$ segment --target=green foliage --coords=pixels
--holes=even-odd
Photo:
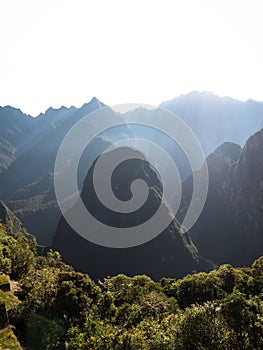
[[[0,289],[2,284],[3,285],[10,283],[9,282],[9,277],[7,275],[1,274],[0,275]]]
[[[58,285],[57,290],[56,299],[54,303],[54,307],[57,312],[65,316],[66,319],[72,322],[77,319],[80,321],[84,319],[85,320],[86,315],[89,314],[94,303],[98,301],[100,293],[100,289],[87,275],[75,272],[61,272],[58,276]]]
[[[142,295],[151,291],[156,290],[161,290],[158,284],[154,282],[151,278],[145,275],[137,276],[133,277],[129,277],[123,274],[120,274],[114,277],[105,279],[102,284],[105,289],[111,294],[114,299],[115,305],[118,306],[124,303],[132,303]]]
[[[38,315],[33,315],[29,320],[27,324],[26,341],[27,346],[29,350],[57,350],[64,349],[64,336],[65,332],[64,328],[56,322],[52,320],[50,320]]]
[[[123,336],[124,340],[129,341],[127,349],[139,349],[152,350],[156,349],[161,350],[171,350],[175,349],[174,345],[174,336],[172,330],[166,326],[166,323],[161,323],[154,319],[145,318],[137,327],[131,330],[131,332]]]
[[[6,329],[0,330],[0,350],[8,350],[6,349],[13,350],[22,350],[22,348],[12,330],[13,329],[7,328]]]
[[[262,304],[258,303],[255,299],[246,300],[245,295],[241,294],[238,290],[234,290],[234,292],[226,297],[222,302],[220,306],[220,310],[223,318],[228,328],[233,331],[235,339],[235,344],[239,346],[239,348],[246,349],[260,349],[260,347],[263,343],[263,313]]]
[[[56,268],[66,272],[67,271],[73,271],[73,268],[70,266],[65,264],[62,260],[60,253],[56,251],[51,250],[47,252],[46,256],[38,256],[36,259],[35,264],[35,268],[41,270],[39,269],[48,268]]]
[[[178,301],[180,307],[184,308],[192,304],[197,303],[204,303],[204,302],[221,298],[225,295],[221,285],[219,276],[213,272],[210,273],[199,273],[194,275],[190,275],[174,283],[172,286],[174,290],[174,294]]]
[[[29,275],[26,276],[23,281],[23,296],[24,300],[23,307],[24,311],[33,312],[39,312],[43,310],[48,310],[51,308],[56,297],[57,291],[58,277],[60,270],[53,268],[44,268],[40,270],[38,269],[32,269]]]
[[[176,333],[176,339],[177,349],[187,350],[193,349],[216,349],[220,350],[227,349],[240,349],[244,350],[255,349],[261,349],[263,344],[263,329],[262,310],[256,308],[254,303],[245,299],[244,295],[237,291],[235,291],[220,302],[209,302],[202,305],[196,305],[186,309],[182,316],[177,318]]]
[[[177,349],[183,350],[202,349],[222,349],[222,345],[225,333],[221,319],[217,317],[218,309],[216,304],[209,302],[202,305],[194,305],[190,308],[187,308],[184,313],[177,318],[175,330],[175,337],[176,341]]]
[[[254,285],[254,291],[256,294],[261,292],[262,294],[263,288],[263,256],[258,259],[252,264],[252,273]]]
[[[26,276],[29,271],[30,267],[34,264],[34,260],[36,255],[36,249],[34,241],[31,240],[24,236],[23,234],[7,235],[4,228],[1,224],[0,229],[0,272],[8,274],[14,279],[20,279],[25,276]]]
[[[0,290],[0,303],[4,303],[8,311],[14,308],[21,303],[17,297],[10,292],[4,292]]]
[[[114,303],[114,299],[112,295],[107,291],[104,292],[106,293],[101,294],[97,303],[98,311],[102,319],[107,319],[110,321],[115,317],[117,310],[117,308]]]
[[[137,305],[132,305],[128,303],[123,303],[123,304],[119,306],[117,312],[115,322],[119,325],[127,328],[128,329],[132,327],[137,325],[143,318],[143,313],[141,308]]]
[[[109,323],[106,323],[96,318],[92,315],[93,316],[88,316],[86,321],[84,325],[81,330],[78,326],[71,327],[68,332],[68,339],[66,343],[66,350],[92,349],[103,350],[105,349],[110,350],[114,350],[118,349],[119,337],[122,331],[121,329]]]
[[[212,349],[223,350],[261,350],[263,346],[263,257],[256,260],[251,268],[234,268],[229,265],[223,265],[217,270],[190,275],[178,280],[164,277],[159,283],[144,275],[129,277],[122,274],[105,280],[97,284],[84,274],[76,272],[63,262],[59,253],[50,251],[44,256],[36,256],[34,242],[21,235],[8,235],[0,225],[0,284],[9,281],[9,276],[19,279],[23,289],[18,298],[9,291],[0,291],[0,301],[5,303],[10,321],[17,329],[27,349],[106,350],[193,350],[208,350]],[[14,345],[16,340],[12,332],[8,336]],[[18,349],[11,344],[4,348]]]

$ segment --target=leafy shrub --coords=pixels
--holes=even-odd
[[[63,327],[56,322],[52,320],[50,320],[38,315],[33,315],[29,320],[27,324],[26,340],[26,344],[29,350],[57,350],[64,349],[64,337],[65,331]]]

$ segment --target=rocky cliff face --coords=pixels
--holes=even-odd
[[[130,248],[121,249],[115,248],[108,248],[91,243],[80,236],[72,229],[62,217],[58,225],[54,240],[53,247],[61,252],[66,262],[74,266],[77,270],[84,271],[94,278],[102,278],[106,276],[121,273],[132,275],[145,273],[156,279],[166,276],[178,277],[194,271],[207,269],[211,266],[201,258],[197,249],[192,242],[187,232],[183,231],[177,220],[172,220],[169,226],[156,238],[142,245]],[[156,173],[150,166],[148,162],[140,159],[131,159],[124,162],[115,171],[112,184],[117,197],[122,200],[128,200],[130,195],[130,185],[136,177],[145,180],[149,187],[149,195],[145,204],[137,212],[126,214],[113,212],[103,206],[96,196],[93,185],[93,173],[95,161],[89,171],[85,181],[81,196],[90,213],[100,221],[108,225],[116,227],[126,227],[135,226],[149,219],[160,205],[162,188]],[[134,158],[137,158],[138,151],[134,151]]]
[[[255,257],[257,257],[263,254],[263,151],[263,128],[261,131],[249,138],[243,150],[232,171],[231,182],[233,190],[232,194],[233,204],[233,216],[234,228],[239,234],[237,239],[241,242],[241,246],[242,252],[239,253],[241,257],[240,262],[244,261],[247,262],[253,261]]]
[[[190,233],[193,240],[199,249],[200,253],[211,259],[217,263],[224,263],[228,262],[237,265],[248,265],[263,253],[263,156],[262,152],[263,146],[263,130],[249,138],[243,149],[237,145],[229,143],[224,144],[208,157],[207,161],[209,172],[209,188],[207,200],[202,214]],[[191,192],[191,178],[184,183],[184,188],[187,194]],[[188,201],[187,195],[185,200]]]

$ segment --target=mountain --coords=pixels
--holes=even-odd
[[[32,129],[35,119],[30,116],[25,114],[18,109],[8,106],[4,107],[0,107],[0,121],[1,125],[0,134],[2,138],[9,142],[14,146],[18,146],[21,142],[26,134],[28,134]]]
[[[79,108],[73,107],[49,108],[45,113],[33,118],[24,114],[19,110],[8,106],[0,108],[0,196],[14,212],[37,237],[40,244],[50,244],[54,235],[60,215],[55,196],[53,182],[54,165],[58,149],[67,132],[86,115],[102,108],[104,104],[94,97],[91,101]],[[226,141],[232,142],[243,145],[246,139],[258,129],[262,123],[263,111],[263,103],[250,100],[246,102],[237,101],[228,97],[221,98],[210,93],[193,92],[187,95],[180,96],[171,101],[163,102],[160,106],[175,112],[189,124],[204,148],[207,155],[214,151],[219,145]],[[143,125],[124,125],[99,135],[98,139],[85,150],[78,168],[78,182],[80,191],[88,170],[96,157],[111,144],[124,138],[130,137],[134,139],[143,137],[152,141],[169,153],[172,159],[176,162],[181,179],[185,181],[191,172],[190,164],[182,149],[162,132]],[[142,114],[155,118],[156,111],[140,108],[129,112],[135,120],[139,120]],[[108,113],[115,113],[109,109]]]
[[[207,156],[223,143],[227,141],[235,143],[243,146],[248,138],[263,127],[263,103],[251,100],[244,102],[233,99],[229,97],[219,97],[210,92],[202,92],[194,91],[186,95],[182,95],[172,100],[161,103],[159,106],[175,113],[185,121],[192,129],[202,146]]]
[[[0,107],[0,126],[1,124],[0,133],[0,173],[7,169],[10,165],[16,158],[19,146],[31,131],[34,123],[34,118],[31,117],[23,113],[18,109],[13,108],[9,106],[4,107]]]
[[[55,109],[51,108],[36,118],[30,118],[34,121],[30,125],[30,129],[25,128],[23,136],[17,144],[16,156],[14,160],[4,172],[0,176],[0,181],[1,185],[0,190],[1,196],[15,213],[25,224],[29,230],[35,233],[40,243],[47,244],[51,242],[60,215],[55,196],[53,181],[53,175],[56,156],[60,145],[65,136],[72,126],[88,114],[100,108],[106,106],[94,98],[89,102],[78,109],[74,107]],[[79,182],[82,184],[87,172],[89,165],[93,160],[110,143],[99,136],[93,143],[92,151],[87,155],[83,155],[83,160],[80,166],[80,171]],[[20,112],[12,112],[15,116]],[[25,118],[22,114],[20,117]]]
[[[218,264],[226,263],[231,263],[235,265],[248,265],[263,253],[263,159],[262,153],[263,145],[263,129],[250,137],[243,148],[235,144],[225,143],[221,146],[207,158],[207,162],[209,173],[209,185],[208,194],[204,209],[200,217],[195,225],[190,231],[191,238],[198,247],[201,254],[212,260]],[[187,207],[192,189],[192,184],[190,176],[183,184],[184,204]],[[183,216],[184,209],[180,213]]]
[[[34,119],[34,128],[24,141],[19,146],[19,156],[15,162],[1,175],[1,181],[5,183],[5,186],[1,189],[1,193],[4,198],[8,198],[9,194],[46,176],[49,172],[53,172],[56,156],[60,145],[66,134],[72,127],[75,124],[85,116],[103,106],[99,101],[94,98],[87,104],[85,104],[79,109],[72,107],[68,109],[64,107],[56,110],[52,108],[48,109],[45,115],[40,115]]]
[[[211,267],[199,254],[197,249],[193,244],[187,232],[184,231],[176,219],[171,219],[170,225],[157,237],[141,245],[123,249],[100,246],[84,239],[69,226],[64,217],[60,218],[53,244],[53,248],[59,251],[62,255],[64,260],[78,270],[83,271],[96,279],[120,273],[132,275],[145,273],[156,279],[166,276],[181,276],[191,272],[206,269]],[[136,179],[143,179],[149,185],[149,195],[145,204],[135,212],[126,214],[113,212],[107,208],[100,202],[94,189],[93,180],[93,172],[97,159],[93,164],[88,173],[82,190],[81,197],[86,207],[94,217],[106,225],[116,227],[127,227],[136,226],[150,219],[161,204],[169,214],[169,208],[163,200],[162,193],[162,187],[156,173],[139,151],[133,149],[117,148],[109,155],[118,157],[118,151],[133,155],[133,157],[119,165],[113,176],[112,182],[115,189],[115,195],[124,201],[130,199],[131,194],[130,189],[131,183]],[[90,227],[87,223],[86,228],[88,234]],[[103,229],[98,229],[98,234],[103,233]],[[74,208],[69,210],[74,211]]]
[[[29,233],[23,224],[14,214],[6,205],[3,201],[0,200],[0,224],[4,225],[7,233],[10,234],[14,234],[19,232],[22,233],[27,236],[27,237],[35,240],[33,236]]]

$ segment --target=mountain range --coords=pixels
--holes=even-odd
[[[81,194],[86,200],[86,206],[91,204],[95,214],[99,215],[100,211],[92,194],[91,173],[97,158],[107,147],[119,139],[144,135],[166,148],[177,163],[182,180],[183,194],[181,205],[176,221],[172,221],[168,229],[155,239],[140,247],[130,248],[118,252],[111,249],[97,246],[84,240],[68,227],[59,210],[54,191],[54,166],[59,146],[69,130],[86,115],[107,106],[95,98],[80,108],[72,107],[50,108],[44,113],[35,118],[24,114],[19,110],[8,106],[0,108],[0,197],[29,231],[35,235],[39,244],[51,245],[62,252],[67,262],[97,278],[120,272],[121,267],[129,274],[146,272],[155,278],[165,275],[181,276],[189,272],[202,270],[226,262],[230,262],[235,265],[248,265],[263,253],[262,240],[262,151],[263,135],[261,130],[263,117],[263,103],[251,100],[243,102],[227,97],[219,97],[211,93],[195,91],[186,95],[182,95],[172,100],[161,103],[160,107],[177,114],[191,127],[205,152],[209,171],[209,187],[207,200],[203,212],[195,225],[188,234],[180,225],[182,221],[191,197],[192,185],[191,171],[178,146],[160,135],[153,134],[149,129],[126,126],[98,136],[84,153],[78,171],[78,183]],[[161,189],[158,176],[149,168],[147,175],[151,174],[154,186]],[[131,176],[142,169],[140,164],[131,164],[128,172]],[[118,225],[123,219],[117,218],[112,213],[107,216],[112,223]],[[154,115],[154,111],[136,110],[127,113],[150,113]],[[151,207],[157,206],[156,198],[152,198]],[[119,183],[127,173],[119,174]],[[117,113],[109,108],[108,113]]]
[[[160,106],[175,113],[185,121],[191,128],[199,140],[206,155],[208,155],[226,141],[236,143],[243,147],[248,138],[263,127],[263,103],[252,100],[251,99],[244,102],[239,101],[229,97],[220,97],[210,92],[202,92],[194,91],[186,95],[182,95],[172,100],[161,103]]]

